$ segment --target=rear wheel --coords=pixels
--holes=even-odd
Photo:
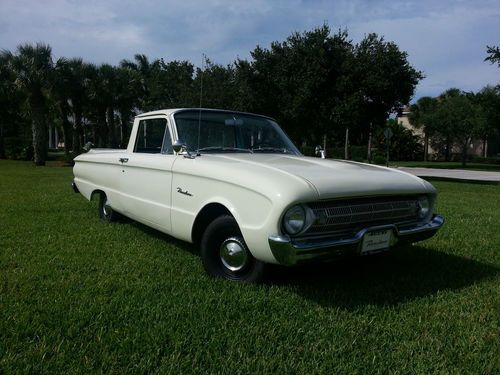
[[[207,227],[202,237],[201,244],[201,254],[203,265],[207,273],[211,276],[225,278],[231,280],[250,282],[257,282],[262,279],[264,272],[264,264],[253,257],[246,245],[235,219],[229,215],[225,215],[217,218],[211,223]]]
[[[99,214],[100,218],[108,222],[112,222],[115,221],[119,218],[119,214],[113,210],[111,206],[109,205],[107,197],[105,193],[100,193],[99,202],[99,208],[98,206]]]

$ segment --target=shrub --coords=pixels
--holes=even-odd
[[[500,156],[494,157],[485,157],[473,156],[471,161],[475,163],[491,164],[500,165]]]

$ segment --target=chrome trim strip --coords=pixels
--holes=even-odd
[[[370,231],[385,230],[389,229],[393,231],[394,235],[392,236],[391,247],[400,242],[415,242],[426,239],[434,235],[444,223],[444,217],[440,215],[436,215],[428,223],[410,228],[404,229],[400,229],[394,224],[374,226],[365,228],[357,232],[352,238],[331,240],[298,242],[293,240],[287,235],[273,235],[269,236],[268,241],[272,252],[277,261],[281,264],[286,265],[292,265],[306,261],[321,258],[332,258],[345,253],[359,253],[362,240],[364,235]]]

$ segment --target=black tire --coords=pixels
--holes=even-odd
[[[264,273],[265,264],[259,261],[252,256],[245,243],[237,223],[233,217],[229,215],[225,215],[217,218],[207,226],[201,240],[201,256],[204,268],[210,276],[223,278],[236,281],[253,282],[258,282],[262,280]],[[227,249],[232,246],[237,249],[238,258],[224,260],[223,252],[227,256],[232,257],[234,253],[227,253]],[[237,259],[237,265],[232,261]]]
[[[99,217],[104,220],[108,222],[114,222],[118,220],[120,216],[117,212],[113,210],[111,206],[107,204],[108,201],[105,193],[100,193],[99,196],[99,208],[98,206]]]

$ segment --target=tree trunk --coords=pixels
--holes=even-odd
[[[53,130],[54,126],[53,125],[49,125],[48,128],[48,147],[49,149],[53,149],[54,148],[53,139],[54,139],[53,134]]]
[[[73,144],[72,140],[71,125],[68,119],[68,110],[65,105],[61,105],[62,122],[62,126],[64,142],[64,148],[66,156],[69,156],[70,152],[72,149],[72,144]]]
[[[83,128],[82,125],[82,111],[79,105],[74,105],[74,126],[72,146],[73,151],[75,155],[79,155],[81,153],[82,145]]]
[[[485,157],[486,158],[488,154],[488,142],[487,137],[484,137],[483,142],[483,157]]]
[[[429,138],[427,134],[425,132],[424,134],[424,161],[427,162],[428,160],[428,152]]]
[[[98,139],[97,146],[100,148],[107,147],[108,145],[108,128],[106,122],[106,110],[105,108],[103,109],[99,109],[98,114],[97,122],[98,134]]]
[[[128,129],[129,117],[126,110],[122,110],[124,111],[120,111],[120,146],[121,148],[125,148],[127,146],[126,143],[128,139]]]
[[[117,143],[116,130],[114,118],[114,110],[112,107],[108,107],[106,111],[106,119],[108,130],[108,142],[107,146],[113,148],[117,148]]]
[[[346,127],[345,140],[344,155],[344,159],[347,160],[349,159],[348,155],[349,145],[349,129],[350,128]]]
[[[32,96],[30,102],[32,121],[33,150],[34,152],[34,163],[38,166],[43,166],[45,165],[48,148],[48,137],[47,133],[48,131],[45,119],[44,100],[41,94]]]

